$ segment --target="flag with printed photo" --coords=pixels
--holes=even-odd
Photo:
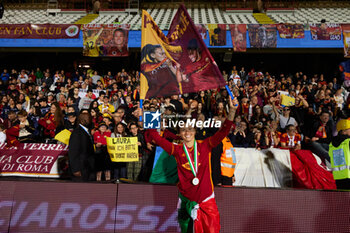
[[[152,18],[146,11],[142,11],[141,46],[141,70],[140,99],[150,99],[156,97],[170,96],[176,94],[196,92],[225,86],[226,84],[218,67],[208,50],[191,18],[182,4],[174,17],[166,37]]]
[[[340,24],[330,23],[322,23],[320,24],[310,24],[310,30],[312,38],[312,40],[341,40],[341,29]]]
[[[302,24],[300,24],[282,23],[277,25],[278,33],[279,31],[280,38],[287,39],[294,39],[305,38],[304,27]]]
[[[93,57],[124,57],[129,55],[128,50],[128,36],[130,25],[128,24],[86,24],[82,26],[83,36],[83,55]]]
[[[267,25],[252,24],[248,25],[248,31],[250,43],[251,48],[276,48],[277,46],[277,30],[275,25]]]
[[[226,24],[208,24],[209,33],[210,41],[210,46],[222,46],[226,45]]]
[[[237,52],[246,52],[246,47],[247,49],[246,42],[246,33],[247,29],[246,28],[246,24],[231,24],[229,26],[231,34],[232,42],[234,51]]]
[[[350,24],[346,24],[342,25],[343,38],[344,46],[344,57],[349,58],[350,58]]]

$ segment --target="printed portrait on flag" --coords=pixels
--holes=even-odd
[[[176,69],[173,65],[171,60],[167,57],[165,52],[160,44],[152,45],[154,44],[147,44],[142,47],[141,56],[141,71],[143,76],[147,79],[148,89],[147,93],[145,97],[147,99],[163,96],[172,95],[181,93],[179,84],[181,83],[181,75]]]
[[[248,31],[250,43],[251,48],[276,48],[277,44],[277,30],[275,25],[263,25],[251,24],[249,25],[248,26]]]
[[[203,40],[207,39],[207,29],[205,24],[198,24],[194,25],[196,26],[198,32],[201,36]]]
[[[143,11],[142,24],[141,57],[140,98],[144,99],[194,92],[221,87],[226,84],[216,64],[204,43],[196,27],[193,23],[184,6],[181,6],[174,17],[167,36],[165,36],[151,17],[146,11]]]
[[[99,24],[83,25],[83,39],[84,43],[83,54],[85,56],[97,57],[101,56],[102,57],[106,56],[115,57],[119,57],[128,56],[128,34],[130,26],[129,24],[105,24],[107,25]]]
[[[310,24],[310,28],[311,34],[313,40],[341,40],[341,28],[339,24],[331,23],[322,23],[320,24]]]
[[[233,47],[234,51],[237,52],[246,52],[246,24],[231,24],[233,25],[229,25],[230,29]]]
[[[226,24],[208,24],[210,40],[210,46],[222,46],[226,45]]]
[[[344,57],[349,58],[350,58],[350,24],[346,24],[342,25],[343,36],[344,46]]]
[[[304,27],[302,24],[298,24],[282,23],[277,25],[278,33],[279,31],[280,38],[288,39],[305,38]]]

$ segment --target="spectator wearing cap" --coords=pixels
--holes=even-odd
[[[350,154],[349,150],[350,128],[350,119],[340,119],[337,124],[336,127],[338,134],[336,137],[333,137],[329,146],[329,152],[331,167],[333,171],[333,176],[336,182],[337,189],[345,189],[350,190]]]
[[[88,89],[87,92],[86,96],[82,97],[79,103],[79,110],[85,109],[89,109],[90,105],[93,100],[93,93],[92,89]]]
[[[64,120],[64,128],[72,132],[77,126],[77,117],[75,112],[70,112],[66,114],[67,119]]]
[[[106,124],[102,121],[99,125],[98,130],[93,134],[95,146],[96,146],[95,161],[95,167],[97,172],[96,175],[96,180],[101,182],[102,172],[104,172],[105,178],[106,181],[110,180],[111,176],[111,164],[108,152],[107,151],[107,143],[106,139],[107,137],[111,137],[111,133],[108,129]]]
[[[106,94],[103,98],[103,103],[98,106],[98,107],[100,111],[104,117],[110,117],[111,119],[112,115],[112,114],[115,110],[113,105],[109,103],[109,98]]]

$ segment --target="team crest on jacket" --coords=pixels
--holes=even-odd
[[[184,164],[181,164],[185,169],[191,171],[190,164],[189,166],[189,162],[188,162]],[[198,168],[201,164],[202,163],[198,163]]]

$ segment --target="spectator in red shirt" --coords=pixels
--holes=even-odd
[[[96,147],[96,151],[95,166],[97,172],[96,175],[96,179],[97,181],[101,181],[102,174],[102,170],[104,172],[106,181],[110,180],[111,176],[111,164],[108,152],[107,151],[107,143],[106,139],[107,137],[111,137],[111,132],[107,130],[107,126],[103,121],[99,126],[98,130],[94,133],[93,138],[94,136],[94,142]]]
[[[301,149],[301,135],[297,133],[297,130],[295,126],[291,124],[286,126],[286,133],[283,133],[281,136],[280,143],[281,141],[281,148],[295,149],[297,150]]]

